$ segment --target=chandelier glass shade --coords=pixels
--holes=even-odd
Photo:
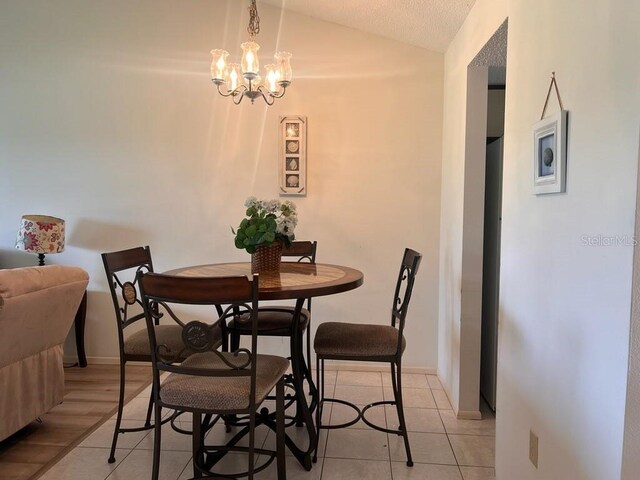
[[[290,61],[292,55],[287,52],[277,52],[274,56],[274,62],[264,66],[264,77],[260,77],[260,65],[258,53],[260,46],[255,42],[255,38],[259,32],[259,19],[257,11],[256,0],[250,0],[250,17],[248,29],[250,40],[241,44],[242,54],[241,63],[229,63],[229,52],[222,49],[211,50],[211,77],[219,93],[225,97],[231,97],[234,103],[238,104],[247,96],[253,104],[255,99],[261,97],[268,105],[272,105],[276,98],[283,97],[292,79],[292,72]]]

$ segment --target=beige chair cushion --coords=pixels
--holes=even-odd
[[[156,341],[157,345],[167,345],[171,352],[179,353],[186,349],[182,339],[182,326],[175,324],[173,325],[160,325],[155,327]],[[145,328],[130,335],[125,339],[124,346],[125,355],[141,357],[141,356],[150,357],[149,339],[147,330]],[[220,328],[215,328],[214,333],[215,342],[213,348],[217,348],[222,344]]]
[[[320,325],[317,330],[314,341],[314,348],[316,353],[321,356],[332,357],[338,357],[346,359],[357,359],[363,357],[390,357],[395,355],[398,347],[398,330],[392,326],[365,324],[358,324],[335,322],[327,322]],[[405,350],[406,342],[403,336],[401,351]]]
[[[250,377],[226,377],[194,376],[172,373],[160,387],[160,397],[162,402],[171,405],[222,413],[245,410],[249,407],[250,383]],[[260,404],[271,391],[286,372],[290,362],[282,357],[267,355],[257,355],[256,362],[256,405]],[[193,368],[229,369],[215,352],[206,352],[191,355],[180,365]],[[233,353],[220,353],[232,364],[242,363],[246,361],[246,356],[241,354],[236,358]]]
[[[291,328],[292,319],[294,312],[294,307],[279,306],[272,308],[277,308],[282,311],[272,311],[268,309],[259,309],[258,314],[258,334],[265,335],[271,334],[276,335],[288,335]],[[231,321],[228,325],[228,329],[236,329],[245,334],[250,334],[252,325],[249,321],[249,315],[242,315],[239,322]],[[299,325],[301,331],[306,329],[310,318],[310,313],[307,309],[302,309]]]

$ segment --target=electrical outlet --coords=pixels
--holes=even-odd
[[[529,453],[529,459],[536,469],[538,468],[538,436],[531,430],[530,430]]]

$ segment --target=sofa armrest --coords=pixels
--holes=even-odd
[[[88,274],[80,268],[54,265],[55,266],[32,267],[0,270],[0,338],[3,344],[0,350],[0,368],[64,342],[73,322],[75,314],[88,284]]]

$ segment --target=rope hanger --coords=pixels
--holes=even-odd
[[[551,80],[548,91],[546,97],[544,105],[540,119],[541,120],[543,119],[548,105],[549,98],[551,91],[552,87],[555,87],[555,91],[561,111],[564,110],[563,105],[557,84],[555,77],[555,72],[552,72]]]

